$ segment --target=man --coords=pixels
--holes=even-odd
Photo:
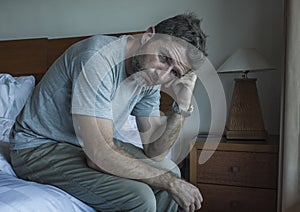
[[[70,47],[50,68],[36,88],[17,120],[12,133],[11,152],[12,164],[17,175],[22,178],[59,187],[99,211],[177,211],[178,204],[183,211],[193,211],[201,207],[202,197],[198,189],[180,178],[180,173],[175,165],[165,157],[176,140],[185,119],[191,112],[191,99],[196,80],[193,70],[197,68],[205,52],[205,36],[200,28],[200,21],[192,14],[183,14],[165,20],[150,28],[143,35],[114,37],[98,35],[79,42]],[[143,145],[143,150],[122,141],[122,127],[130,113],[135,116]],[[164,118],[159,116],[159,102],[161,89],[174,98],[173,113]]]

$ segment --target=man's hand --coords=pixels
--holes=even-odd
[[[186,212],[192,212],[201,208],[201,203],[203,200],[202,196],[198,188],[191,184],[186,182],[186,181],[180,179],[176,179],[171,187],[169,191],[174,199],[179,205],[180,206],[180,210]]]
[[[197,78],[196,74],[194,72],[190,71],[184,75],[180,78],[175,78],[170,81],[162,86],[162,91],[166,93],[172,97],[176,102],[178,104],[179,108],[185,111],[189,109],[191,102],[194,88]]]

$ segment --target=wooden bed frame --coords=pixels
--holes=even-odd
[[[14,76],[32,75],[35,76],[37,84],[52,64],[68,47],[76,42],[86,38],[89,36],[83,36],[81,37],[59,38],[55,39],[41,38],[30,39],[14,40],[10,40],[0,41],[0,73],[8,73]],[[165,113],[170,111],[171,105],[173,101],[170,97],[163,93],[161,93],[161,103],[160,110]],[[132,35],[141,33],[143,32],[126,32],[128,33],[109,34],[113,36],[128,35]]]

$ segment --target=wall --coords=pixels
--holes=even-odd
[[[270,63],[275,66],[278,70],[250,75],[258,78],[258,86],[266,128],[272,134],[279,134],[281,76],[283,68],[283,10],[284,0],[165,0],[154,0],[150,1],[142,0],[43,0],[0,0],[0,40],[41,37],[64,37],[108,33],[145,30],[149,26],[164,18],[186,11],[194,11],[199,17],[203,18],[203,28],[208,36],[208,57],[216,68],[239,47],[255,47],[268,58]],[[200,100],[201,126],[202,131],[207,130],[209,122],[209,103],[203,91],[197,92],[197,99]],[[230,102],[233,88],[233,79],[240,75],[232,74],[221,77],[226,94],[227,101]]]

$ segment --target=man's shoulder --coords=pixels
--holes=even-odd
[[[97,50],[114,42],[119,40],[123,40],[121,39],[125,37],[124,36],[120,36],[120,37],[106,35],[98,34],[99,35],[94,35],[87,38],[81,41],[74,45],[74,47],[84,47],[84,48]]]
[[[86,39],[89,40],[97,42],[108,42],[113,41],[118,39],[119,37],[107,35],[100,34],[94,35],[93,35]]]

